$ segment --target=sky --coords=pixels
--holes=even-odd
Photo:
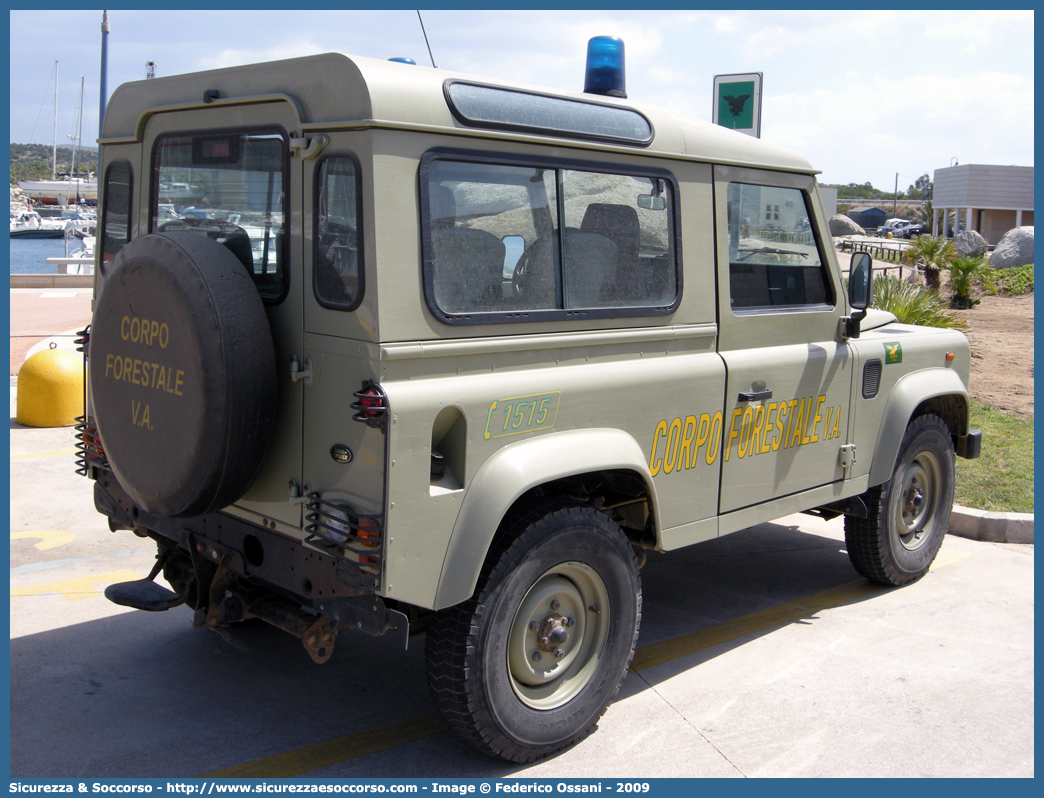
[[[820,172],[821,184],[871,183],[882,190],[905,189],[923,174],[957,163],[1034,166],[1034,15],[1032,11],[816,11],[421,10],[436,66],[485,78],[528,83],[565,91],[582,91],[587,40],[596,35],[617,35],[625,41],[628,98],[657,105],[694,119],[711,120],[714,74],[763,72],[762,139],[801,152]],[[378,58],[409,56],[428,69],[432,64],[415,10],[181,11],[110,10],[108,89],[145,77],[146,61],[154,60],[158,76],[334,51]],[[48,10],[10,12],[10,142],[51,144],[54,131],[54,60],[58,60],[58,141],[68,145],[75,134],[81,74],[85,79],[82,141],[93,146],[98,128],[102,10]]]

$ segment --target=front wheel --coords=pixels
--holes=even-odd
[[[921,578],[932,564],[946,533],[954,497],[955,457],[952,440],[948,428],[937,416],[929,414],[914,419],[906,429],[892,477],[889,481],[868,491],[865,497],[869,512],[869,518],[845,517],[845,536],[849,556],[856,570],[868,579],[891,586],[905,585]]]
[[[584,505],[568,503],[536,511],[518,521],[495,543],[473,599],[439,612],[427,636],[426,655],[429,682],[436,705],[448,726],[487,754],[516,762],[529,762],[573,745],[591,732],[620,685],[633,654],[641,613],[641,591],[635,558],[629,542],[612,519]]]

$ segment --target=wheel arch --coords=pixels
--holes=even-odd
[[[660,545],[659,515],[655,492],[644,453],[633,437],[623,431],[612,429],[586,429],[554,433],[504,447],[491,456],[481,467],[469,485],[448,543],[432,609],[441,609],[466,600],[474,593],[482,567],[495,535],[505,522],[526,509],[543,493],[553,496],[574,497],[620,475],[639,486],[646,504],[647,522],[644,533],[629,526],[623,529],[633,543],[651,547]]]
[[[890,478],[896,462],[905,430],[912,419],[929,412],[935,413],[942,419],[955,439],[968,433],[969,424],[968,390],[959,375],[952,370],[939,368],[915,372],[900,379],[891,392],[878,435],[869,476],[870,487],[882,484]]]

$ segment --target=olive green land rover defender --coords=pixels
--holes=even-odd
[[[79,430],[79,465],[111,527],[154,539],[159,553],[149,578],[108,587],[111,601],[152,612],[186,604],[197,627],[218,628],[256,617],[298,636],[316,663],[329,659],[342,626],[375,635],[424,631],[431,696],[449,727],[490,755],[526,762],[565,748],[589,734],[621,683],[635,648],[643,604],[639,571],[647,550],[670,551],[799,511],[844,517],[848,553],[860,575],[893,586],[924,576],[944,539],[953,498],[955,455],[977,457],[981,434],[968,423],[969,345],[959,332],[899,324],[891,314],[873,309],[870,257],[857,255],[843,283],[811,165],[801,156],[750,137],[609,94],[554,92],[401,63],[329,54],[124,84],[113,95],[104,117],[100,226],[92,323],[83,336],[90,400]]]

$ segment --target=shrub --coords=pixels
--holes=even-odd
[[[905,282],[896,276],[888,275],[875,275],[873,282],[874,300],[873,307],[892,312],[899,322],[907,324],[967,330],[967,323],[964,318],[950,311],[945,300],[935,291],[925,289]]]
[[[992,280],[993,270],[985,259],[980,257],[961,256],[954,259],[948,266],[950,277],[951,307],[962,309],[968,309],[979,303],[979,299],[972,299],[971,292],[973,287],[976,283],[996,293]]]
[[[994,274],[994,278],[1003,281],[1008,293],[1012,295],[1020,295],[1033,292],[1034,288],[1034,264],[1003,270]]]

